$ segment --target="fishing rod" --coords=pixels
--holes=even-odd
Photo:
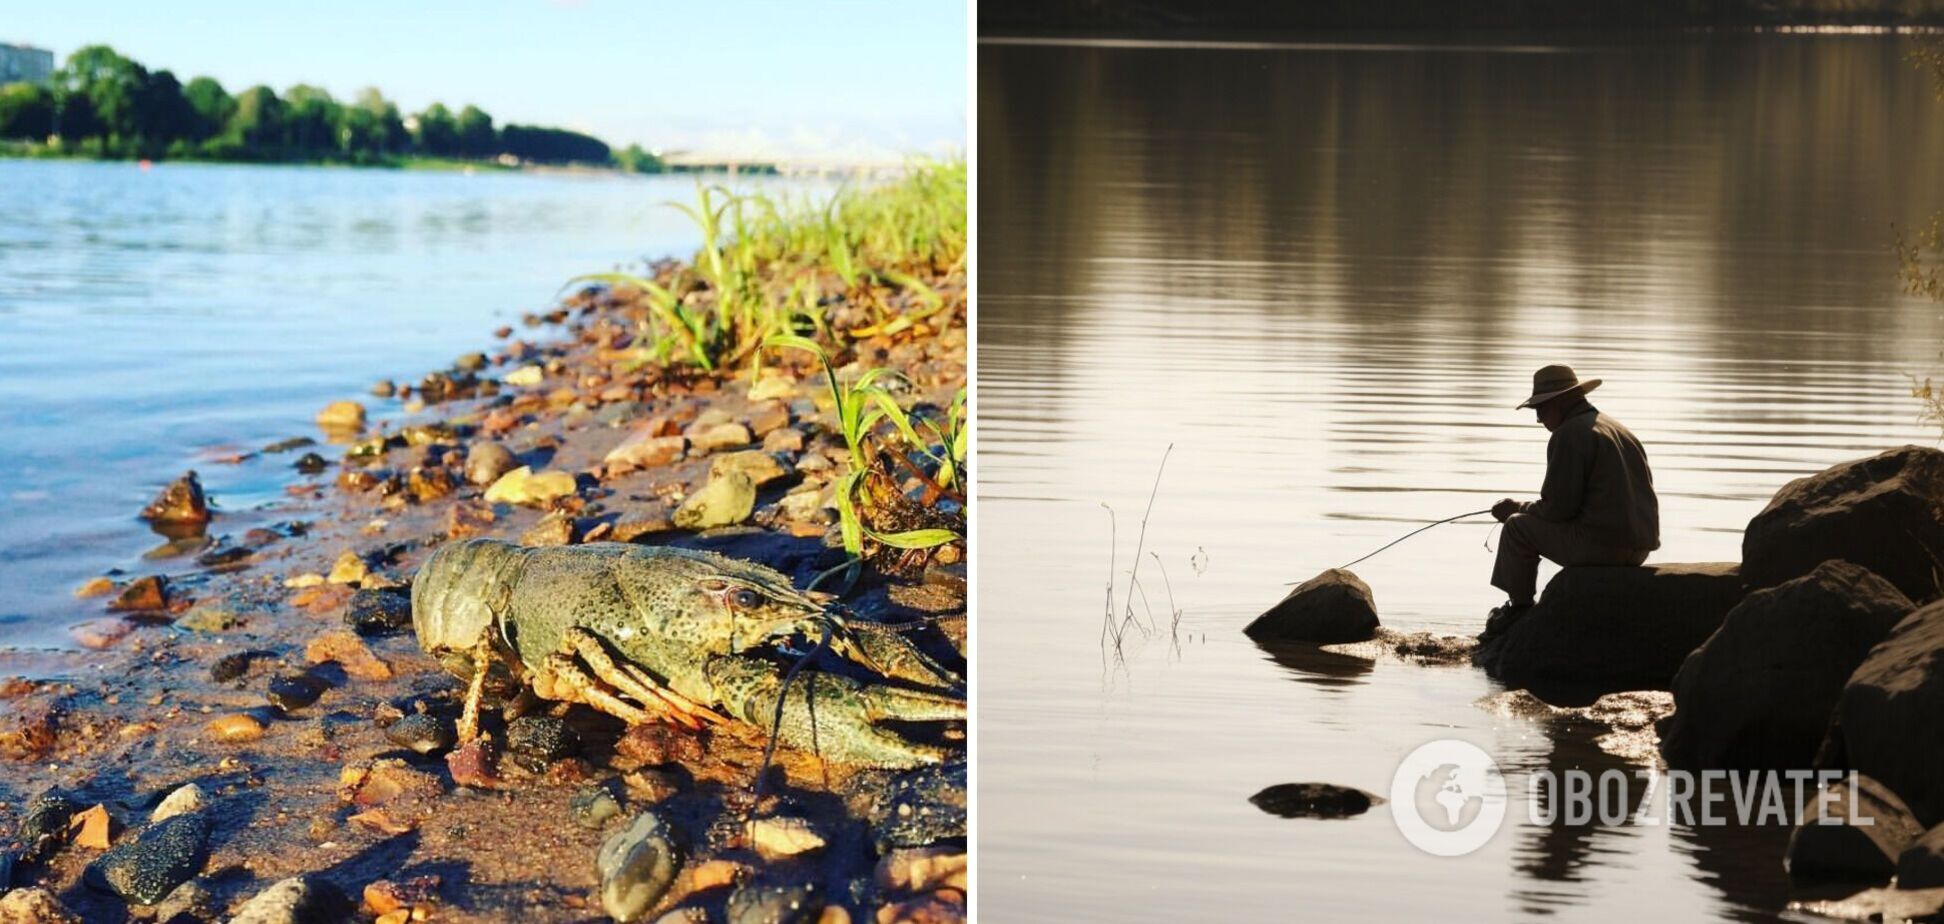
[[[1418,534],[1434,527],[1470,517],[1492,513],[1491,508],[1462,514],[1433,522],[1413,530],[1370,553],[1362,557],[1341,566],[1339,570],[1346,570],[1352,566],[1373,557],[1406,540]]]

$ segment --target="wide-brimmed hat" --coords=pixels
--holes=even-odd
[[[1582,382],[1569,366],[1556,364],[1543,367],[1533,374],[1533,394],[1515,408],[1522,409],[1536,406],[1555,397],[1575,392],[1582,394],[1592,391],[1602,383],[1602,379],[1594,378]]]

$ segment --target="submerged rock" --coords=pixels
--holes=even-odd
[[[1838,464],[1818,474],[1787,483],[1748,525],[1743,540],[1743,574],[1753,588],[1772,586],[1806,574],[1826,560],[1843,558],[1878,574],[1919,604],[1939,597],[1939,562],[1944,561],[1944,450],[1908,445],[1865,459]]]
[[[197,526],[208,523],[211,516],[203,489],[196,472],[192,470],[168,486],[140,513],[140,518],[158,525]]]
[[[597,869],[600,879],[600,897],[603,908],[616,921],[625,923],[638,920],[661,901],[681,869],[683,853],[667,825],[656,813],[649,811],[639,815],[626,828],[606,839],[597,855]]]
[[[1904,799],[1924,827],[1944,823],[1944,738],[1934,731],[1944,727],[1944,600],[1924,607],[1901,619],[1886,638],[1872,649],[1847,681],[1838,700],[1828,738],[1818,759],[1818,766],[1851,769],[1875,778]]]
[[[1914,606],[1901,592],[1878,576],[1846,561],[1824,562],[1808,575],[1751,594],[1727,614],[1721,628],[1688,657],[1672,683],[1677,711],[1662,725],[1663,747],[1670,765],[1687,769],[1791,769],[1811,766],[1847,679],[1866,656]]]
[[[1379,622],[1370,588],[1352,572],[1341,569],[1329,569],[1293,589],[1284,599],[1245,627],[1244,633],[1255,640],[1295,641],[1324,644],[1368,641],[1376,635]]]
[[[1642,689],[1666,690],[1690,653],[1710,637],[1744,594],[1738,569],[1734,562],[1623,567],[1593,566],[1563,568],[1548,585],[1535,606],[1502,634],[1480,642],[1472,660],[1509,688],[1531,688],[1550,702],[1587,703],[1605,693]]]
[[[1272,785],[1251,796],[1249,801],[1265,812],[1287,818],[1344,818],[1362,814],[1373,806],[1384,803],[1383,798],[1358,789],[1331,784],[1310,782]]]
[[[1894,873],[1899,856],[1924,833],[1903,801],[1887,787],[1871,777],[1857,773],[1846,782],[1832,784],[1809,803],[1788,844],[1785,865],[1791,876],[1798,878],[1856,879],[1878,881],[1887,879]]]
[[[206,855],[209,825],[202,813],[179,814],[149,826],[104,854],[87,870],[91,884],[106,887],[133,905],[154,905],[201,870]]]

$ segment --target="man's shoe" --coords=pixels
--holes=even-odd
[[[1513,624],[1521,618],[1532,608],[1532,604],[1519,604],[1509,601],[1490,611],[1485,629],[1478,637],[1478,641],[1485,642],[1505,634]]]

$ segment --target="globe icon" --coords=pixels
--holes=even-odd
[[[1414,794],[1417,813],[1424,822],[1436,830],[1447,832],[1463,829],[1474,821],[1483,805],[1484,783],[1481,772],[1469,772],[1458,765],[1446,763],[1423,775],[1416,783]]]

